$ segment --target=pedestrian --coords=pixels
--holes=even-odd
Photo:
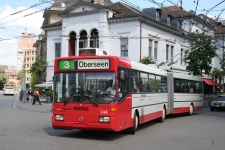
[[[27,102],[30,103],[32,102],[32,91],[30,87],[27,93],[27,99],[28,97]]]
[[[24,94],[24,92],[22,88],[20,91],[20,101],[22,102]]]
[[[34,91],[34,97],[32,105],[34,105],[37,100],[39,103],[39,105],[42,105],[40,101],[39,95],[40,96],[39,92],[36,88]]]

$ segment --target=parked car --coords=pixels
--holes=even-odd
[[[211,111],[214,111],[216,109],[224,109],[225,107],[225,95],[219,95],[219,96],[214,99],[214,100],[210,102],[210,107]]]

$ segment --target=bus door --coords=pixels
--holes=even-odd
[[[168,81],[168,114],[172,114],[173,113],[174,105],[174,83],[173,74],[170,72],[168,72],[167,83]]]

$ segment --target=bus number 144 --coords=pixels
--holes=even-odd
[[[108,114],[108,110],[100,110],[100,114]]]

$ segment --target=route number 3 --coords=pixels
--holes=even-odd
[[[64,61],[64,68],[67,69],[71,66],[70,65],[69,61]]]

